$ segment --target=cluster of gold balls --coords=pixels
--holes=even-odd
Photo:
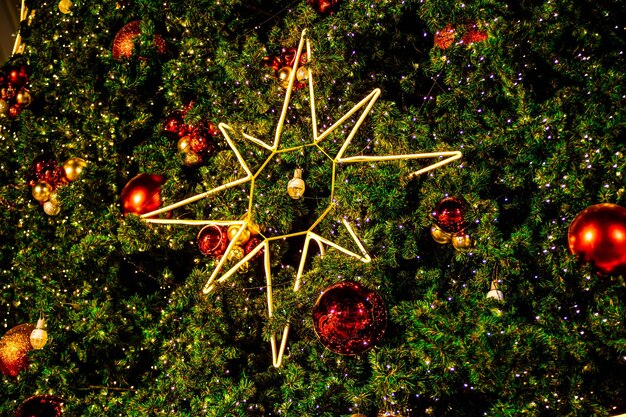
[[[43,204],[43,209],[46,214],[50,216],[56,215],[60,212],[62,203],[57,190],[53,185],[45,181],[39,181],[32,187],[31,191],[33,198]],[[73,157],[65,161],[62,166],[63,181],[68,183],[77,180],[80,176],[87,163],[84,159],[77,157]]]

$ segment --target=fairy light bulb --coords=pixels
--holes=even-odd
[[[302,178],[302,169],[296,168],[294,173],[294,177],[290,180],[287,187],[287,191],[291,198],[298,200],[297,199],[301,198],[304,193],[305,189],[305,184]]]
[[[35,349],[42,349],[46,345],[47,341],[47,332],[45,329],[45,320],[42,316],[38,320],[36,327],[31,333],[30,338],[30,342],[34,350]]]

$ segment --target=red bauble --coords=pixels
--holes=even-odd
[[[182,115],[178,112],[176,112],[165,121],[164,126],[165,131],[179,136],[183,133],[182,136],[186,135],[186,130]]]
[[[28,172],[26,180],[29,186],[32,187],[41,182],[46,182],[54,189],[65,182],[64,175],[64,171],[62,167],[57,165],[56,159],[48,155],[44,155],[36,158]]]
[[[339,0],[306,0],[307,4],[319,13],[324,15],[333,14],[338,10],[339,6]]]
[[[577,215],[570,225],[568,232],[568,238],[569,248],[572,253],[580,257],[583,262],[591,262],[602,274],[626,273],[626,208],[613,204],[605,203],[590,206]]]
[[[23,370],[27,367],[29,362],[27,354],[32,348],[30,341],[30,334],[36,327],[30,324],[21,324],[10,329],[0,340],[0,371],[5,375],[15,377]]]
[[[137,20],[128,23],[119,30],[114,39],[112,50],[113,58],[119,60],[131,57],[133,53],[136,38],[141,34],[141,20]],[[165,53],[167,48],[165,41],[159,34],[154,34],[153,43],[159,53]]]
[[[261,239],[255,237],[251,237],[245,244],[244,246],[244,250],[246,255],[250,253],[253,250],[260,244],[261,244]],[[253,261],[257,259],[263,255],[264,251],[264,249],[262,249],[254,255],[251,259]]]
[[[212,154],[216,149],[215,143],[212,138],[208,138],[201,133],[197,133],[192,135],[191,134],[190,147],[193,152],[204,156],[208,156]]]
[[[158,209],[161,205],[161,187],[164,182],[164,177],[160,175],[144,174],[139,174],[129,181],[123,189],[121,193],[122,210],[124,214],[135,214],[139,215],[151,212]]]
[[[197,244],[200,250],[204,255],[216,257],[224,254],[228,245],[227,228],[217,225],[207,225],[200,230],[197,236]]]
[[[439,202],[433,212],[432,215],[435,220],[438,227],[445,232],[451,234],[456,234],[462,232],[467,227],[464,217],[467,209],[467,205],[463,199],[456,197],[447,197]]]
[[[441,30],[436,32],[434,38],[434,45],[441,49],[446,49],[450,47],[454,43],[455,35],[455,29],[451,24],[447,24],[445,28]]]
[[[462,39],[463,43],[468,44],[480,42],[485,41],[488,37],[487,31],[480,29],[476,23],[468,23],[466,26],[466,32]]]
[[[22,402],[15,412],[13,417],[61,417],[63,410],[64,400],[60,397],[53,395],[35,395]]]
[[[317,300],[313,310],[313,320],[315,332],[323,345],[328,349],[339,354],[348,355],[358,354],[366,351],[382,338],[387,323],[387,312],[382,298],[374,291],[370,290],[355,282],[346,281],[332,285],[324,290]]]

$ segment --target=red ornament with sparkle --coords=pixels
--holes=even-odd
[[[260,238],[252,237],[245,243],[244,248],[244,250],[246,255],[250,253],[253,249],[254,250],[261,242]],[[262,249],[254,255],[251,259],[251,261],[253,261],[259,258],[263,255],[264,251],[264,249]]]
[[[435,220],[438,227],[445,232],[451,234],[457,234],[463,231],[467,227],[464,217],[467,209],[467,205],[463,199],[456,197],[447,197],[439,202],[433,212],[432,215]]]
[[[141,33],[141,20],[137,20],[128,23],[119,30],[114,39],[112,50],[113,58],[119,60],[131,57],[133,53],[136,39]],[[166,52],[167,49],[165,40],[159,35],[155,33],[153,40],[153,44],[158,52],[162,54]]]
[[[161,187],[165,180],[163,176],[150,174],[139,174],[129,181],[123,189],[121,193],[122,210],[124,214],[134,214],[141,215],[158,209],[161,205]]]
[[[11,377],[15,377],[23,370],[27,367],[29,362],[27,354],[32,348],[30,341],[30,336],[35,327],[30,324],[21,324],[10,329],[0,340],[0,370],[3,374]]]
[[[613,204],[605,203],[590,206],[578,214],[570,225],[568,232],[568,242],[571,253],[576,255],[584,262],[591,262],[597,270],[603,274],[626,273],[626,208]]]
[[[205,255],[215,257],[224,255],[229,242],[226,228],[218,225],[207,225],[200,230],[197,237],[197,244],[201,252]]]
[[[32,396],[22,402],[15,412],[13,417],[61,417],[63,410],[64,400],[60,397],[53,395],[38,395]]]
[[[31,188],[40,182],[46,182],[54,189],[65,182],[64,175],[64,171],[62,167],[58,165],[55,159],[47,155],[44,155],[36,158],[28,172],[27,179],[28,184]]]
[[[307,4],[313,8],[316,11],[321,14],[326,15],[333,14],[338,11],[339,5],[340,4],[339,0],[306,0]]]
[[[488,37],[487,31],[480,29],[476,23],[469,23],[465,26],[466,32],[461,41],[465,44],[470,44],[485,41]]]
[[[379,294],[355,282],[346,281],[332,285],[324,290],[317,300],[313,309],[313,320],[315,332],[323,345],[331,351],[344,355],[350,355],[359,354],[368,350],[382,338],[386,327],[387,317],[387,312],[383,301]]]
[[[447,24],[445,28],[441,30],[436,32],[434,38],[434,45],[441,49],[446,49],[450,47],[454,43],[455,37],[455,28],[451,24]]]

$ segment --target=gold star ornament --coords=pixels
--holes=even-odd
[[[310,42],[306,37],[306,29],[302,34],[287,85],[283,105],[272,142],[268,143],[243,132],[240,133],[245,139],[266,150],[269,154],[260,167],[253,172],[231,137],[233,130],[230,126],[224,123],[219,124],[219,128],[237,159],[244,173],[241,177],[199,194],[141,216],[146,222],[158,224],[178,224],[195,226],[206,225],[234,226],[238,227],[237,233],[231,239],[224,254],[219,260],[203,289],[203,293],[209,293],[243,267],[262,250],[267,289],[267,302],[268,316],[272,318],[273,312],[271,258],[270,245],[278,244],[283,240],[298,236],[304,236],[304,243],[293,287],[294,292],[299,291],[309,248],[313,241],[317,244],[323,257],[326,247],[333,248],[346,255],[366,263],[371,261],[370,257],[348,221],[342,217],[342,222],[358,249],[358,253],[350,250],[317,233],[317,227],[336,207],[334,196],[338,165],[343,164],[418,159],[439,159],[435,162],[408,175],[412,177],[435,169],[460,158],[462,154],[458,151],[376,156],[344,156],[346,150],[382,92],[376,88],[322,133],[318,133],[313,75],[309,66],[306,67],[311,117],[311,139],[300,146],[281,147],[281,138],[298,67],[305,43],[308,60],[312,58]],[[266,167],[283,154],[291,152],[303,152],[308,148],[318,151],[333,170],[328,204],[318,217],[304,230],[270,236],[267,236],[253,224],[255,206],[254,199],[255,184],[263,173]],[[222,219],[198,220],[176,219],[160,219],[155,216],[208,197],[214,194],[246,183],[249,184],[248,206],[243,218],[235,220]],[[258,233],[260,243],[247,254],[227,270],[223,270],[231,252],[241,236],[251,232]],[[354,115],[358,118],[336,154],[332,156],[320,147],[320,143]],[[270,340],[274,366],[280,368],[289,333],[289,322],[284,327],[279,347],[276,334],[271,335]],[[288,188],[291,198],[300,198],[304,189],[304,183],[299,182],[301,172],[297,171]]]

